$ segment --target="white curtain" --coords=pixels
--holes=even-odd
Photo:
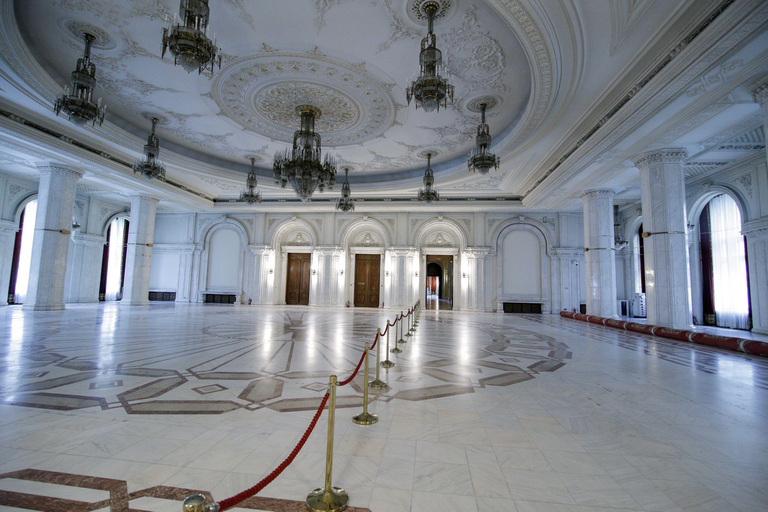
[[[22,233],[21,245],[19,257],[19,262],[17,270],[17,277],[14,292],[14,300],[16,304],[21,304],[25,301],[28,290],[30,271],[30,267],[32,256],[32,247],[35,230],[36,218],[37,200],[32,200],[25,206]]]
[[[111,222],[108,235],[109,250],[108,257],[107,278],[105,298],[106,301],[114,301],[120,299],[122,272],[123,248],[123,244],[125,224],[125,219],[117,218]]]
[[[709,204],[712,247],[714,302],[717,326],[744,329],[749,329],[748,314],[749,310],[747,276],[744,241],[741,232],[741,217],[737,204],[730,196],[723,194],[712,199]]]

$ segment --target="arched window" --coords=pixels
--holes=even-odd
[[[106,265],[106,269],[104,297],[105,301],[112,301],[121,300],[124,279],[125,263],[125,254],[128,226],[128,221],[124,218],[115,218],[110,224],[107,237],[107,241],[106,256],[103,260],[103,265]]]
[[[26,298],[28,288],[32,255],[32,250],[36,220],[37,200],[33,200],[26,204],[21,216],[19,234],[17,238],[12,265],[9,295],[9,303],[22,304]]]
[[[741,233],[741,216],[738,206],[734,200],[725,193],[713,198],[703,210],[700,218],[701,234],[701,247],[705,324],[707,316],[714,313],[716,326],[742,329],[749,329],[749,295],[744,237]]]

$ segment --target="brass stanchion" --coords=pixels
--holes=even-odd
[[[408,328],[405,335],[407,337],[411,337],[413,329],[412,324],[412,317],[413,309],[409,309],[408,314]]]
[[[397,343],[403,343],[406,341],[399,339],[397,339],[399,335],[397,330],[402,328],[402,311],[400,317],[395,319],[395,337],[397,341],[395,343],[394,348],[389,351],[392,353],[400,353],[403,351],[397,347]]]
[[[330,394],[328,410],[328,433],[326,463],[325,486],[314,490],[307,496],[306,503],[309,509],[314,512],[337,512],[345,509],[349,501],[349,495],[344,489],[332,487],[332,474],[334,431],[336,390],[337,382],[337,375],[331,375],[329,380],[330,390]]]
[[[362,413],[355,416],[351,419],[357,424],[364,425],[370,425],[376,423],[378,419],[377,415],[368,412],[368,390],[369,384],[368,380],[369,374],[369,367],[368,356],[370,348],[369,343],[365,343],[365,349],[364,364],[365,368],[364,373],[363,409]]]
[[[374,380],[369,383],[369,386],[375,389],[379,389],[388,387],[386,383],[379,378],[380,368],[380,358],[381,336],[381,332],[380,327],[377,331],[377,337],[376,348],[377,352],[376,357],[376,376]]]
[[[385,355],[387,359],[380,363],[381,366],[387,368],[394,367],[395,363],[389,360],[388,355],[390,351],[389,347],[390,345],[390,327],[391,327],[397,324],[391,324],[387,321],[388,328],[387,329],[387,339],[386,346]]]
[[[398,340],[397,339],[397,343],[406,343],[406,341],[403,337],[402,330],[402,324],[400,327],[400,336]],[[404,317],[402,310],[400,315],[401,321]]]
[[[184,499],[183,504],[183,512],[219,512],[219,503],[205,504],[206,497],[201,494],[193,494]]]

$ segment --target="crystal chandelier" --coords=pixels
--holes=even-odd
[[[148,138],[147,143],[144,147],[144,159],[136,161],[133,166],[133,170],[135,174],[143,174],[149,180],[156,178],[165,178],[165,168],[158,159],[159,155],[159,140],[155,134],[155,128],[159,118],[153,117],[151,132]]]
[[[96,38],[89,33],[84,33],[85,46],[83,58],[78,59],[75,71],[71,75],[72,90],[71,94],[68,86],[56,100],[54,106],[54,111],[58,115],[63,111],[74,124],[80,126],[88,122],[102,126],[107,106],[102,107],[100,97],[97,103],[93,101],[93,93],[97,82],[95,77],[96,67],[90,60],[91,43]]]
[[[620,251],[629,245],[629,242],[622,237],[620,231],[621,224],[615,221],[617,220],[619,213],[619,205],[614,205],[614,221],[615,219],[614,228],[614,247],[616,251]]]
[[[425,187],[424,189],[420,189],[417,196],[419,201],[423,201],[429,204],[433,201],[439,201],[439,192],[433,188],[434,182],[433,170],[431,168],[431,159],[432,153],[426,153],[427,159],[427,166],[423,180]]]
[[[204,69],[213,73],[215,64],[221,67],[221,51],[217,48],[215,37],[211,40],[207,35],[210,11],[207,0],[181,0],[179,9],[180,23],[168,24],[163,30],[162,42],[163,46],[161,58],[163,58],[167,49],[174,55],[174,64],[180,64],[188,73],[197,70],[200,74]]]
[[[321,136],[314,132],[314,120],[321,115],[321,111],[314,106],[302,105],[296,108],[296,112],[301,118],[301,128],[294,133],[292,150],[286,150],[275,155],[273,167],[275,180],[284,188],[290,182],[301,201],[307,201],[317,188],[322,191],[326,188],[332,189],[335,183],[336,165],[335,160],[326,153],[325,160],[321,161]]]
[[[344,167],[345,175],[345,181],[342,187],[341,194],[341,198],[337,200],[336,205],[336,209],[346,213],[350,211],[354,211],[355,207],[355,201],[351,197],[351,192],[348,180],[349,167]]]
[[[483,175],[488,174],[492,167],[498,170],[499,162],[499,158],[488,151],[492,141],[488,125],[486,121],[485,115],[487,103],[480,103],[479,106],[481,110],[481,123],[477,126],[476,148],[469,153],[468,160],[468,165],[469,171],[478,172]]]
[[[254,170],[255,162],[255,158],[251,156],[251,169],[246,180],[246,185],[247,191],[241,192],[239,201],[249,203],[247,204],[261,203],[261,192],[254,192],[257,185],[256,175]]]
[[[416,102],[416,108],[422,107],[427,112],[439,110],[441,104],[446,109],[448,98],[453,102],[454,86],[450,84],[449,78],[443,78],[440,73],[443,69],[441,52],[436,46],[436,38],[433,32],[434,18],[440,7],[439,3],[435,1],[428,1],[421,6],[428,18],[428,35],[421,41],[420,62],[420,76],[411,82],[406,89],[408,105],[413,97]]]

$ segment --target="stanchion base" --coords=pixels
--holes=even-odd
[[[390,368],[395,366],[395,363],[389,360],[384,360],[386,361],[382,361],[380,364],[381,367]]]
[[[363,412],[353,417],[352,420],[354,423],[362,425],[371,425],[377,423],[378,419],[377,415],[371,413]]]
[[[391,354],[392,353],[401,353],[402,351],[402,350],[396,347],[392,349],[390,349]]]
[[[397,343],[407,343],[407,341],[406,340],[401,338],[400,340],[397,340]]]
[[[403,336],[407,337],[411,337],[412,335],[410,331],[409,331]]]
[[[314,512],[340,512],[347,508],[349,500],[349,495],[344,489],[333,487],[329,490],[321,488],[313,491],[307,496],[306,503],[309,509]]]
[[[376,389],[380,389],[388,387],[388,385],[383,381],[379,379],[372,380],[374,381],[369,382],[369,387]],[[383,362],[382,365],[383,367]]]

